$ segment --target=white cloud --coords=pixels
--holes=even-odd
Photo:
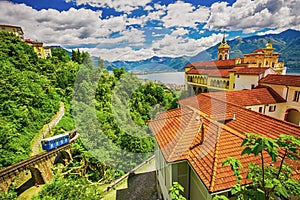
[[[118,60],[140,60],[149,58],[155,55],[160,56],[168,56],[173,57],[185,55],[190,56],[194,55],[220,42],[222,38],[222,34],[215,34],[197,39],[188,38],[188,30],[192,29],[197,30],[197,24],[206,25],[202,30],[198,30],[199,34],[208,33],[208,29],[213,30],[227,29],[230,30],[242,30],[245,32],[261,31],[259,35],[270,33],[277,33],[288,28],[300,29],[299,23],[300,19],[298,12],[300,9],[300,1],[296,0],[289,0],[285,1],[281,0],[237,0],[231,7],[225,2],[218,2],[213,4],[210,8],[198,6],[196,7],[189,3],[178,1],[167,6],[156,3],[154,5],[148,4],[151,0],[142,0],[138,1],[134,0],[118,1],[104,0],[100,1],[96,0],[72,0],[78,4],[88,4],[96,6],[108,7],[113,8],[118,11],[124,11],[129,13],[143,5],[144,14],[137,17],[125,14],[120,16],[112,16],[102,19],[102,11],[95,11],[83,8],[79,9],[72,8],[69,10],[60,12],[53,9],[42,10],[38,11],[24,4],[14,4],[7,1],[0,1],[0,15],[1,23],[22,26],[26,38],[42,41],[47,45],[77,46],[78,47],[89,44],[97,47],[81,49],[88,51],[91,55],[100,56],[104,59],[111,61]],[[147,27],[147,22],[152,22],[159,24],[155,27]],[[146,36],[151,36],[156,39],[150,43]],[[262,32],[262,30],[266,28],[272,28],[272,31]]]
[[[108,19],[101,20],[101,12],[97,11],[98,12],[86,9],[76,9],[72,8],[69,10],[60,12],[54,9],[42,10],[38,11],[24,4],[15,4],[7,2],[0,2],[0,11],[1,23],[17,25],[22,27],[26,38],[42,41],[47,45],[56,45],[58,44],[64,46],[94,44],[113,44],[120,43],[130,45],[139,46],[145,41],[143,31],[132,28],[126,29],[126,23],[127,19],[126,15],[113,17]],[[109,36],[117,31],[119,34],[118,38],[110,38]]]
[[[266,28],[275,28],[282,29],[287,28],[300,29],[300,23],[299,25],[300,18],[298,14],[300,7],[300,1],[296,0],[291,0],[287,1],[281,0],[259,0],[255,1],[249,0],[237,0],[232,6],[228,6],[227,2],[220,2],[214,3],[211,7],[211,14],[204,28],[207,28],[211,30],[218,30],[222,29],[231,30],[243,30],[243,32],[248,33],[260,30]]]
[[[125,13],[129,13],[134,10],[135,10],[139,7],[143,7],[147,5],[147,4],[151,2],[151,0],[74,0],[71,2],[76,2],[77,5],[82,5],[87,4],[96,7],[106,7],[113,8],[117,11],[121,12],[124,11]],[[70,2],[70,0],[65,0],[66,2]]]
[[[199,39],[186,38],[181,36],[178,33],[183,30],[179,30],[169,35],[165,35],[165,37],[160,40],[157,40],[153,42],[152,47],[157,55],[164,56],[174,57],[186,55],[184,56],[193,56],[202,51],[218,43],[222,40],[223,35],[221,34],[211,34],[213,35],[207,37],[203,37]]]
[[[282,29],[280,29],[270,30],[262,32],[258,32],[257,35],[261,36],[269,34],[278,34],[286,30],[286,28]]]
[[[139,50],[135,50],[130,47],[122,47],[118,48],[111,49],[97,48],[81,48],[81,50],[86,51],[87,51],[92,55],[98,56],[105,60],[112,61],[124,60],[129,61],[137,61],[153,57],[155,55],[152,49],[147,49],[143,48]]]
[[[203,7],[195,8],[192,4],[188,3],[185,3],[181,1],[178,1],[173,4],[169,4],[166,9],[168,14],[161,19],[163,21],[164,25],[166,28],[175,27],[191,27],[196,28],[198,22],[199,23],[203,23],[208,19],[209,15],[209,9],[205,7]]]

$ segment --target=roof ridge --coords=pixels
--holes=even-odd
[[[210,186],[209,190],[212,191],[213,191],[214,186],[215,184],[215,180],[217,168],[217,162],[216,162],[218,158],[219,141],[220,135],[221,135],[221,131],[223,127],[220,127],[218,124],[218,130],[217,135],[218,133],[216,140],[214,155],[213,159],[212,176],[210,184]]]
[[[171,116],[166,116],[165,114],[166,117],[159,118],[151,120],[148,121],[155,121],[170,118],[174,118],[180,116],[182,116],[190,114],[194,112],[194,110],[190,109],[191,110],[185,113],[178,113],[177,115]],[[182,110],[182,108],[177,108],[175,109],[169,110],[166,112],[177,110]]]
[[[265,115],[265,114],[254,111],[240,106],[231,102],[226,102],[220,99],[210,96],[204,95],[207,97],[212,98],[217,101],[229,104],[230,105],[236,107],[240,109],[242,109],[248,112],[255,113],[253,114],[258,114],[271,119],[275,120],[279,122],[286,123],[290,125],[292,125],[296,128],[300,128],[299,126],[290,122],[282,120],[279,119],[268,115]],[[200,93],[199,95],[201,95]]]
[[[186,125],[188,126],[185,126],[183,131],[180,131],[181,133],[175,145],[173,148],[172,152],[171,153],[168,157],[169,158],[168,161],[171,157],[172,159],[173,153],[174,155],[176,148],[177,150],[177,146],[179,145],[179,142],[178,141],[182,141],[181,140],[185,134],[187,129],[188,129],[191,124],[192,120],[189,120],[188,124]],[[196,112],[193,112],[193,116],[192,116],[193,118],[195,114],[196,116]]]

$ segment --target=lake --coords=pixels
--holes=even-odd
[[[163,72],[159,73],[156,73],[140,75],[137,75],[138,78],[143,79],[151,80],[155,81],[159,81],[163,83],[168,84],[184,85],[185,83],[185,72]],[[299,71],[294,70],[296,71],[289,71],[288,70],[287,75],[300,75]]]
[[[156,73],[140,75],[137,75],[138,78],[143,79],[151,80],[155,81],[159,81],[163,83],[168,84],[184,85],[185,83],[185,72],[164,72],[160,73]]]

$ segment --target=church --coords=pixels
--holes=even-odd
[[[218,60],[199,62],[194,62],[185,66],[185,72],[186,88],[189,92],[190,95],[197,94],[204,92],[221,91],[227,91],[247,89],[251,89],[255,88],[260,80],[270,74],[277,74],[281,75],[286,73],[286,67],[284,66],[284,62],[279,62],[279,53],[274,51],[275,50],[270,42],[266,44],[265,48],[257,49],[253,53],[245,54],[243,58],[236,58],[230,59],[230,46],[227,42],[224,36],[222,41],[218,47]]]
[[[242,185],[247,185],[251,182],[247,177],[247,169],[249,162],[257,164],[261,162],[259,156],[247,155],[240,155],[244,148],[240,146],[247,133],[261,134],[265,137],[278,138],[282,133],[300,138],[300,76],[292,75],[285,75],[284,63],[278,61],[279,53],[275,52],[272,45],[269,41],[264,48],[256,50],[252,53],[245,54],[243,58],[230,59],[230,46],[224,38],[218,48],[218,60],[191,63],[185,67],[185,75],[186,87],[191,97],[179,100],[179,108],[157,114],[157,118],[148,122],[155,139],[156,147],[155,151],[157,175],[157,180],[161,193],[161,199],[172,200],[168,192],[174,181],[178,182],[184,189],[182,195],[187,199],[193,200],[204,199],[211,200],[217,195],[223,194],[229,198],[233,197],[230,188],[236,184],[233,172],[229,166],[223,166],[222,163],[229,157],[239,158],[243,167],[242,173]],[[266,165],[275,166],[279,164],[272,161],[265,151]],[[295,167],[293,175],[293,179],[300,180],[300,174],[299,167]],[[299,166],[299,160],[293,161],[295,166]]]

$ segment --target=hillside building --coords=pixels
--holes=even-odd
[[[24,39],[24,33],[21,27],[17,26],[9,25],[0,24],[0,31],[4,31],[12,33],[17,36],[21,38],[23,41]]]
[[[29,45],[33,47],[33,49],[37,54],[39,58],[45,58],[52,57],[51,50],[51,48],[49,47],[44,47],[42,42],[36,41],[32,41],[29,39],[25,39],[25,42]]]
[[[255,50],[254,53],[246,54],[245,53],[244,58],[238,58],[230,59],[230,46],[226,41],[224,36],[221,43],[218,47],[218,60],[191,63],[185,66],[185,71],[186,89],[189,91],[190,95],[211,91],[228,91],[246,89],[251,89],[257,86],[260,79],[264,78],[269,74],[285,74],[285,70],[284,63],[278,61],[279,53],[274,52],[274,48],[270,42],[267,43],[265,48]]]
[[[283,114],[284,114],[282,118],[287,121],[300,125],[300,76],[294,75],[277,75],[273,74],[267,76],[259,81],[260,85],[269,87],[273,89],[277,93],[286,101]]]
[[[211,94],[199,94],[199,95],[178,101],[181,107],[173,110],[158,114],[156,119],[149,122],[149,125],[156,139],[156,151],[155,149],[158,185],[161,189],[163,198],[167,200],[171,199],[168,193],[168,189],[172,186],[172,182],[176,181],[184,187],[184,191],[183,195],[190,200],[203,199],[210,200],[217,194],[223,194],[230,197],[230,188],[237,183],[230,166],[222,166],[222,162],[231,156],[239,159],[244,167],[240,174],[243,175],[242,184],[246,184],[251,183],[246,178],[248,165],[250,162],[259,164],[261,161],[259,156],[240,155],[244,148],[241,145],[246,133],[258,133],[266,137],[274,138],[283,133],[300,137],[300,127],[291,123],[280,120],[249,109],[247,108],[248,100],[243,98],[246,102],[241,102],[241,106],[220,99],[220,97],[215,97]],[[294,171],[293,178],[300,180],[299,167],[299,161],[293,163]],[[282,103],[283,98],[277,97],[261,103]],[[272,165],[276,165],[279,163],[273,163],[267,153],[263,154],[267,164]],[[266,92],[266,89],[259,89],[258,92]],[[270,89],[268,98],[272,96]]]

